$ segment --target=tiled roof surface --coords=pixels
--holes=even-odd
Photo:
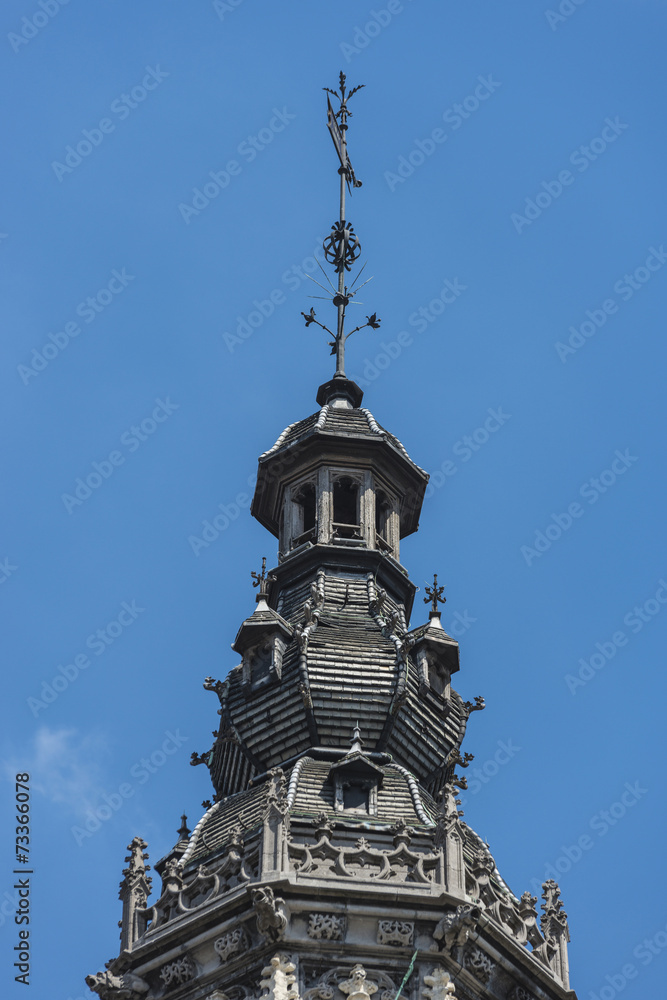
[[[380,425],[367,410],[356,408],[339,408],[328,405],[318,412],[285,428],[273,446],[262,458],[276,453],[312,433],[333,434],[333,435],[371,439],[384,437],[411,462],[403,444],[392,434]],[[372,424],[378,429],[374,431]]]
[[[290,812],[293,817],[304,816],[318,816],[322,811],[335,821],[336,817],[349,820],[350,814],[341,813],[337,814],[334,809],[334,786],[329,777],[331,762],[316,760],[307,760],[300,773],[295,800]],[[413,801],[406,777],[399,772],[389,767],[382,767],[382,784],[378,791],[378,806],[377,817],[362,816],[364,823],[392,824],[401,818],[410,826],[422,825],[414,807]],[[425,810],[430,817],[435,818],[437,811],[428,794],[422,793],[422,800]]]
[[[394,701],[401,672],[394,642],[370,610],[366,578],[342,573],[324,575],[325,598],[316,627],[310,627],[304,662],[296,635],[288,644],[284,654],[281,681],[254,692],[242,687],[240,670],[229,674],[229,709],[231,721],[260,770],[266,770],[316,745],[345,747],[355,724],[359,723],[366,750],[385,749],[422,780],[438,768],[460,735],[462,720],[459,700],[452,696],[447,713],[445,700],[431,692],[421,697],[417,665],[408,657],[407,700],[399,705]],[[311,578],[283,589],[279,611],[292,627],[305,624],[303,605],[311,596]],[[387,617],[396,608],[400,613],[395,629],[401,631],[405,614],[387,596],[382,613]],[[377,745],[383,735],[387,745]]]
[[[423,826],[422,821],[417,814],[406,776],[391,767],[382,767],[382,784],[378,791],[377,816],[368,816],[336,813],[334,809],[334,786],[329,777],[331,762],[306,758],[301,766],[295,797],[289,814],[294,818],[316,818],[323,812],[333,820],[343,819],[349,822],[361,821],[372,824],[391,825],[401,818],[410,826]],[[222,849],[230,840],[234,831],[240,828],[242,837],[257,829],[261,825],[267,804],[267,794],[271,785],[265,783],[227,797],[210,815],[197,834],[195,847],[189,858],[188,865],[197,864]],[[435,821],[437,808],[428,794],[421,790],[421,802],[427,815]],[[286,770],[286,776],[289,781],[290,772]]]
[[[261,823],[266,804],[268,783],[232,795],[220,803],[217,809],[210,815],[197,835],[196,846],[187,864],[201,863],[203,859],[217,852],[231,839],[233,829],[240,827],[243,833],[257,828]]]

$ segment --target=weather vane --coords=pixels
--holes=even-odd
[[[424,603],[431,603],[432,607],[431,614],[439,614],[438,603],[446,604],[446,599],[443,595],[444,591],[444,585],[438,587],[437,580],[437,574],[434,574],[433,584],[432,588],[427,585],[425,589],[427,596],[423,598]]]
[[[314,323],[331,336],[331,353],[336,355],[336,376],[345,377],[344,361],[346,340],[354,333],[366,327],[379,329],[380,321],[375,313],[366,317],[366,321],[345,334],[344,325],[346,308],[357,293],[371,278],[354,290],[364,268],[364,264],[349,288],[344,279],[360,255],[361,247],[352,226],[345,218],[346,211],[345,206],[346,188],[351,192],[353,187],[361,187],[361,182],[356,178],[347,151],[348,118],[352,116],[347,103],[353,95],[365,85],[359,85],[346,93],[346,75],[341,71],[339,81],[339,90],[335,91],[327,87],[323,89],[338,100],[340,106],[336,112],[327,96],[327,125],[339,158],[340,192],[339,220],[331,226],[331,232],[324,242],[323,247],[326,260],[331,264],[338,276],[337,288],[323,272],[333,294],[319,282],[315,283],[325,291],[337,309],[337,325],[335,334],[325,325],[317,320],[314,308],[308,313],[301,312],[307,327]]]

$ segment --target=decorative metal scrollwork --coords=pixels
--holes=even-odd
[[[335,267],[336,272],[340,273],[344,270],[349,271],[361,252],[361,245],[354,233],[353,227],[343,220],[333,224],[331,232],[324,242],[323,247],[326,259]]]

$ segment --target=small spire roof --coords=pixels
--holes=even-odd
[[[184,812],[181,816],[181,825],[177,832],[180,841],[189,839],[191,832],[187,825],[187,817]]]

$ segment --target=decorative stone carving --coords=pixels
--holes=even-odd
[[[307,932],[310,937],[317,940],[342,940],[345,932],[345,917],[330,914],[313,913],[309,915],[309,922]]]
[[[414,831],[406,822],[403,818],[399,818],[391,828],[393,835],[393,842],[395,847],[398,847],[402,844],[404,844],[409,847]]]
[[[378,923],[377,943],[381,945],[389,945],[408,946],[412,943],[414,932],[414,922],[398,921],[380,920]]]
[[[520,985],[516,985],[510,992],[508,995],[508,1000],[535,1000],[534,996],[526,989]]]
[[[228,842],[222,854],[210,867],[201,864],[194,873],[181,880],[175,872],[173,878],[165,879],[165,887],[161,897],[154,905],[137,911],[137,919],[148,926],[145,934],[147,939],[167,922],[183,918],[191,911],[214,899],[239,885],[244,884],[258,877],[258,844],[246,851],[239,826],[231,830]]]
[[[307,651],[310,634],[317,626],[319,619],[324,608],[325,595],[324,586],[324,570],[319,570],[317,580],[311,584],[311,595],[304,604],[303,608],[304,622],[296,626],[295,633],[299,649],[299,688],[304,705],[308,711],[312,711],[312,701],[307,664]]]
[[[289,808],[287,798],[287,784],[285,774],[281,768],[274,768],[269,772],[270,776],[267,785],[267,806],[264,815],[265,819],[275,818],[283,821],[288,816]]]
[[[470,904],[460,904],[456,909],[446,912],[437,925],[433,933],[434,940],[440,942],[440,949],[450,953],[464,945],[468,938],[469,933],[475,926],[481,914],[480,908]]]
[[[182,871],[178,859],[174,858],[170,858],[166,863],[162,875],[162,893],[169,891],[173,893],[179,892],[184,886],[182,875]]]
[[[270,887],[259,887],[251,890],[253,907],[257,917],[257,928],[260,933],[265,935],[270,941],[277,941],[282,937],[287,926],[287,917],[280,907],[284,906],[284,900],[279,897],[275,897],[273,891]]]
[[[441,966],[435,966],[429,976],[425,975],[423,979],[424,987],[420,995],[420,1000],[456,1000],[455,993],[455,986],[446,970]]]
[[[483,983],[487,982],[495,966],[495,962],[484,952],[476,946],[472,946],[465,952],[463,966]]]
[[[248,945],[248,937],[243,927],[237,927],[220,936],[214,942],[214,949],[219,956],[222,963],[226,962],[235,955],[244,951]]]
[[[193,961],[188,955],[184,955],[172,962],[164,965],[160,970],[160,977],[165,987],[169,987],[181,985],[195,977],[196,971]]]
[[[366,838],[359,838],[354,847],[334,846],[331,842],[331,828],[328,824],[316,823],[319,838],[315,844],[299,843],[293,840],[289,843],[289,858],[299,877],[337,877],[377,882],[391,879],[396,882],[433,884],[437,881],[440,863],[440,854],[414,851],[408,848],[402,837],[394,850],[385,851],[372,847]]]
[[[367,974],[362,964],[356,964],[352,970],[349,979],[338,983],[339,990],[348,996],[348,1000],[364,1000],[377,992],[379,986],[375,983],[367,980]]]
[[[140,1000],[149,991],[149,985],[144,980],[128,971],[119,976],[107,971],[87,976],[85,980],[90,990],[95,993],[103,1000]]]
[[[298,990],[296,986],[295,967],[294,963],[285,955],[277,954],[270,961],[269,965],[262,970],[261,1000],[299,1000]]]
[[[357,964],[351,970],[349,966],[343,967],[339,966],[329,970],[323,976],[317,972],[309,978],[307,970],[305,972],[306,989],[302,1000],[334,1000],[338,989],[349,995],[350,1000],[368,1000],[369,996],[377,994],[374,1000],[407,1000],[403,994],[397,998],[398,986],[390,976],[383,972],[375,970],[370,974],[370,980],[362,964]]]

